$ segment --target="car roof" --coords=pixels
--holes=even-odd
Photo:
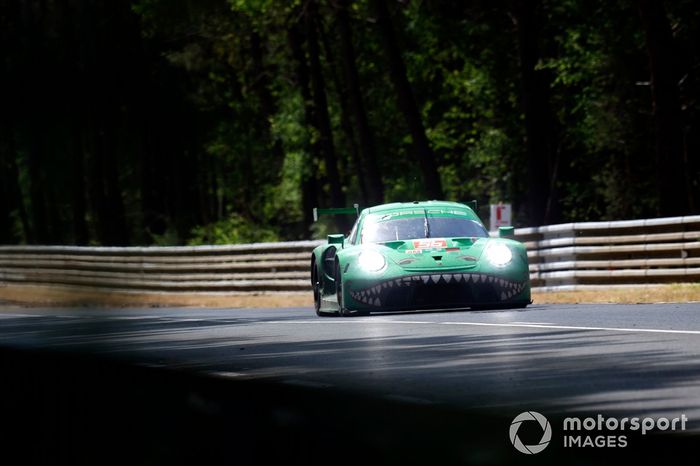
[[[419,208],[442,209],[450,210],[456,208],[471,211],[469,207],[464,204],[448,201],[440,201],[433,200],[429,201],[418,201],[399,203],[401,202],[384,204],[364,209],[363,209],[362,214],[373,214],[382,213],[399,212],[403,210],[407,210]]]

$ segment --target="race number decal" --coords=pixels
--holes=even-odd
[[[414,240],[413,245],[415,249],[437,249],[446,248],[446,239],[423,239],[421,240]]]

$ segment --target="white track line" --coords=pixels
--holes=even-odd
[[[46,317],[45,315],[35,314],[10,314],[0,313],[0,318],[15,318],[36,317]]]
[[[529,324],[536,325],[555,325],[554,323],[548,322],[535,322],[517,321],[513,321],[515,322],[510,322],[510,324],[520,324],[531,325]]]
[[[273,324],[302,324],[306,325],[313,324],[397,324],[416,324],[423,325],[427,324],[442,325],[478,326],[487,327],[520,328],[549,329],[574,330],[587,331],[602,331],[621,332],[644,333],[677,334],[700,335],[700,331],[686,330],[677,330],[634,328],[613,328],[599,327],[577,326],[554,325],[532,324],[502,323],[453,322],[407,321],[392,320],[356,319],[337,320],[275,321],[264,321],[264,323]]]
[[[533,328],[556,329],[572,330],[593,331],[631,332],[655,333],[670,334],[679,334],[700,335],[700,331],[684,330],[647,329],[641,328],[614,328],[598,327],[576,326],[550,325],[528,324],[504,324],[482,323],[452,322],[440,322],[444,325],[456,325],[479,326],[512,327]]]

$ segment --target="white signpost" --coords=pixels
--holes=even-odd
[[[490,204],[490,227],[491,231],[496,231],[501,226],[511,226],[511,204],[506,204],[501,203],[497,204]]]

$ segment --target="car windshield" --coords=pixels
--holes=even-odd
[[[362,243],[375,243],[400,240],[416,239],[430,237],[435,238],[458,237],[488,237],[488,233],[484,227],[475,221],[463,218],[442,216],[429,216],[425,217],[396,218],[383,221],[367,221],[362,230]]]

